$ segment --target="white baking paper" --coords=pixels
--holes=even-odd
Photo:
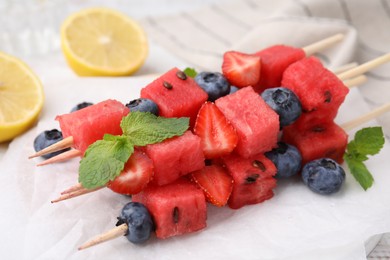
[[[1,236],[0,249],[1,259],[188,259],[365,259],[364,241],[374,234],[390,231],[390,178],[389,169],[390,148],[387,142],[380,154],[370,159],[367,164],[376,181],[371,189],[364,191],[348,172],[345,184],[340,192],[331,196],[322,196],[312,192],[302,184],[299,178],[280,181],[273,198],[263,203],[234,210],[227,208],[208,207],[208,227],[200,232],[171,238],[164,240],[152,239],[145,245],[137,246],[130,243],[123,236],[112,241],[78,252],[77,247],[92,237],[113,227],[122,206],[129,201],[128,197],[116,194],[106,189],[52,205],[51,200],[59,196],[60,192],[77,182],[78,159],[41,167],[34,166],[42,159],[26,159],[34,152],[32,144],[36,135],[44,130],[59,127],[54,118],[56,114],[67,113],[76,103],[84,101],[98,102],[109,98],[113,98],[125,103],[139,96],[139,90],[153,79],[149,77],[140,77],[113,79],[109,78],[81,79],[76,77],[68,80],[60,80],[55,88],[46,84],[47,101],[41,118],[37,126],[13,141],[0,164],[0,199],[1,219],[0,224]],[[352,89],[341,109],[337,121],[341,123],[350,120],[368,110],[357,89]]]

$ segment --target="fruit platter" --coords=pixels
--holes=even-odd
[[[331,146],[330,156],[342,166],[344,170],[335,169],[342,182],[331,187],[321,187],[322,182],[307,186],[304,169],[301,176],[275,177],[277,170],[270,157],[262,154],[275,148],[282,128],[291,135],[285,135],[288,142],[298,142],[295,137],[305,130],[304,125],[318,126],[328,116],[340,126],[370,111],[357,89],[339,86],[332,92],[327,94],[324,103],[333,105],[323,113],[320,107],[305,108],[305,113],[314,112],[316,117],[294,118],[298,125],[289,129],[293,115],[281,116],[272,105],[263,101],[271,99],[265,94],[259,97],[262,86],[246,87],[260,81],[249,77],[240,82],[229,69],[241,56],[233,51],[225,57],[222,69],[229,80],[242,87],[234,93],[213,97],[199,89],[200,81],[183,72],[184,68],[174,68],[161,76],[112,79],[85,79],[63,82],[55,89],[48,89],[49,101],[44,114],[36,127],[14,141],[0,165],[5,171],[0,180],[8,184],[2,191],[3,212],[14,212],[5,216],[2,224],[8,238],[7,247],[22,259],[101,259],[176,259],[180,258],[197,259],[282,259],[323,256],[329,258],[336,256],[340,248],[349,252],[361,253],[365,239],[381,230],[390,230],[390,224],[386,217],[390,212],[390,194],[388,187],[390,176],[386,174],[390,149],[386,142],[380,152],[364,163],[376,180],[367,187],[361,187],[350,173],[341,155],[332,150],[345,150],[346,138],[352,139],[359,128],[377,125],[374,119],[340,134],[336,133],[321,146]],[[78,127],[78,118],[66,115],[82,115],[87,109],[68,114],[75,105],[75,101],[102,104],[95,112],[117,103],[125,104],[140,97],[162,101],[158,105],[160,113],[167,117],[186,117],[188,126],[193,132],[180,132],[180,143],[172,141],[141,145],[144,141],[132,141],[139,144],[132,154],[142,164],[146,153],[154,163],[153,185],[166,187],[177,181],[177,186],[156,192],[155,186],[139,187],[126,196],[118,183],[111,179],[103,184],[83,175],[85,164],[90,168],[100,160],[88,161],[94,155],[92,148],[84,144],[91,133],[84,135],[82,127]],[[149,209],[164,212],[164,207],[157,203],[170,193],[177,194],[193,194],[190,200],[197,205],[185,207],[186,203],[178,199],[180,206],[170,205],[168,210],[174,209],[169,219],[163,220],[154,214],[155,233],[146,241],[131,243],[131,236],[120,237],[81,251],[80,246],[97,235],[113,228],[123,217],[123,207],[131,201],[144,203]],[[84,158],[73,156],[67,160],[43,165],[43,158],[25,159],[35,153],[33,144],[42,131],[60,127],[66,137],[72,136],[72,145]],[[232,176],[225,182],[239,184],[241,176],[234,175],[245,165],[240,158],[251,158],[251,171],[241,186],[233,186],[224,202],[212,192],[212,187],[201,189],[194,184],[202,183],[202,167],[228,169]],[[211,140],[212,149],[202,148],[194,139],[207,138],[211,132],[208,119],[216,116],[217,128],[223,126],[223,141],[230,147],[216,151]],[[299,66],[307,66],[322,73],[323,69],[315,58],[302,58],[302,62],[289,68],[290,74],[283,73],[283,82],[292,88],[301,70]],[[64,200],[56,198],[79,183],[95,191]],[[119,120],[129,112],[123,109],[118,120],[111,116],[113,130],[103,139],[109,141],[121,134],[114,127],[127,124]],[[307,144],[300,148],[306,164],[319,148],[310,150],[316,144]],[[251,190],[241,190],[261,179],[260,196]],[[192,90],[184,94],[172,91],[183,82]],[[176,108],[164,107],[164,93],[176,93],[167,100]],[[107,117],[101,117],[94,130],[109,123]],[[182,224],[181,210],[190,212],[186,218],[187,223]],[[328,81],[336,85],[341,81],[330,75]],[[16,200],[6,202],[8,194],[16,194]],[[256,58],[248,57],[256,69]],[[249,140],[248,133],[254,129],[256,133]],[[189,172],[192,176],[191,180],[183,179]],[[178,153],[184,154],[183,158],[175,159]],[[130,115],[138,116],[130,107]],[[324,129],[315,128],[315,132],[323,132]],[[287,94],[279,88],[276,93]],[[231,125],[219,118],[226,118]],[[313,104],[308,100],[307,107]]]

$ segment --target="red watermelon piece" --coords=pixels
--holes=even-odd
[[[154,176],[153,183],[159,185],[164,185],[173,182],[182,176],[194,171],[201,169],[205,166],[204,160],[205,160],[201,144],[201,139],[190,131],[187,131],[184,135],[168,139],[160,143],[149,145],[146,146],[146,153],[153,162],[154,166]]]
[[[197,113],[201,106],[208,98],[207,93],[190,77],[185,76],[183,72],[176,68],[173,68],[152,82],[141,90],[141,98],[147,98],[153,100],[158,106],[160,116],[169,117],[190,117],[190,124],[193,126],[195,122]]]
[[[233,189],[228,202],[228,206],[233,209],[238,209],[244,206],[254,204],[260,203],[273,197],[273,193],[272,189],[276,187],[276,179],[273,178],[277,171],[276,166],[267,158],[262,154],[255,155],[250,158],[243,158],[233,154],[223,158],[223,162],[233,178]]]
[[[206,205],[206,200],[202,190],[198,188],[195,184],[185,179],[180,179],[175,182],[164,186],[149,186],[144,191],[133,196],[131,201],[143,203],[148,209],[154,220],[156,237],[162,239],[174,236],[197,231],[206,227],[206,220],[207,216]]]
[[[254,54],[261,58],[261,73],[259,85],[254,88],[259,92],[267,88],[276,87],[280,87],[282,79],[283,74],[287,67],[299,60],[305,57],[305,53],[302,49],[284,45],[275,45],[260,51]]]
[[[216,105],[230,122],[236,130],[238,137],[238,142],[235,150],[240,156],[248,158],[248,157],[271,150],[272,148],[276,147],[279,129],[279,115],[271,109],[260,96],[259,94],[254,91],[252,87],[245,87],[232,94],[223,97],[216,100]]]
[[[339,163],[343,163],[343,157],[348,141],[348,136],[344,130],[334,122],[329,122],[323,124],[310,127],[311,128],[301,129],[295,125],[288,126],[284,128],[282,138],[285,142],[295,146],[301,152],[302,158],[302,165],[313,160],[326,157],[333,159]]]
[[[287,68],[283,75],[282,86],[289,88],[297,95],[300,100],[302,107],[303,113],[311,113],[310,118],[317,118],[321,121],[330,121],[334,119],[340,106],[343,102],[349,90],[337,76],[325,68],[317,58],[313,57],[309,57],[296,62]]]
[[[74,140],[74,144],[73,147],[84,153],[88,146],[98,140],[103,138],[104,134],[121,135],[122,131],[120,125],[121,119],[129,113],[129,109],[120,102],[115,100],[110,99],[110,100],[103,101],[71,113],[57,116],[56,118],[59,122],[64,138],[72,136]]]

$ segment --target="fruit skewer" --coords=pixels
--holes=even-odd
[[[41,150],[29,157],[29,159],[47,154],[61,150],[73,146],[73,136],[68,136],[70,137],[65,138],[61,141],[56,143]],[[43,166],[49,164],[65,161],[77,157],[82,156],[82,152],[76,149],[72,149],[69,151],[65,152],[43,161],[37,164],[37,166]],[[355,87],[361,85],[367,81],[367,76],[362,75],[352,78],[348,79],[343,82],[349,88]],[[350,67],[351,65],[347,66]]]
[[[368,71],[389,61],[390,61],[390,53],[388,53],[358,66],[357,67],[351,66],[352,68],[337,75],[340,79],[345,80],[345,85],[348,87],[352,87],[364,83],[365,79],[363,77],[359,77],[364,73]],[[74,146],[74,141],[73,136],[69,136],[61,141],[50,146],[30,156],[29,159],[40,156],[67,148]],[[59,161],[63,161],[80,155],[74,151],[67,154],[59,157],[58,160],[54,156],[50,161],[46,162],[46,161],[39,164],[40,165],[45,165],[50,163],[54,163]],[[317,46],[323,46],[323,44],[318,45],[314,44],[312,45]],[[336,39],[339,37],[335,37]]]
[[[338,34],[334,35],[314,43],[302,48],[303,52],[306,53],[306,56],[310,55],[314,53],[318,52],[330,47],[340,41],[344,38],[344,34]],[[40,151],[37,152],[29,157],[29,159],[34,158],[40,156],[67,148],[72,147],[74,144],[74,139],[72,136],[68,136],[61,141]]]
[[[390,103],[387,103],[357,118],[345,123],[341,124],[341,128],[345,130],[345,131],[349,131],[353,129],[382,115],[390,111]],[[51,201],[52,203],[56,203],[62,201],[80,196],[86,194],[99,190],[105,187],[105,186],[100,187],[95,189],[87,189],[83,187],[80,183],[72,186],[62,192],[60,197]]]
[[[123,117],[129,113],[129,108],[117,101],[113,100],[107,100],[68,114],[61,115],[56,117],[60,124],[61,129],[64,136],[64,139],[37,152],[29,157],[30,159],[67,148],[72,147],[79,151],[83,154],[89,145],[100,139],[106,134],[121,134],[120,122]]]

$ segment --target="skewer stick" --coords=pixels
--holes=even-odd
[[[352,129],[369,121],[374,119],[379,116],[389,111],[390,111],[390,103],[386,103],[388,104],[383,105],[376,109],[372,110],[372,111],[361,116],[355,119],[343,124],[341,124],[341,127],[346,131],[352,130]]]
[[[351,62],[353,63],[349,63],[336,68],[333,71],[333,73],[337,75],[356,67],[359,65],[357,62]]]
[[[52,157],[48,159],[37,164],[37,166],[41,166],[49,164],[54,163],[65,161],[82,155],[81,151],[80,151],[76,149],[72,149],[68,151],[67,151]]]
[[[347,88],[352,88],[360,85],[366,82],[367,81],[367,77],[365,75],[361,75],[350,79],[348,79],[343,82],[345,86],[349,87]]]
[[[67,148],[71,147],[73,145],[73,141],[74,141],[72,136],[70,136],[54,144],[43,149],[28,157],[29,159],[37,157],[54,152]]]
[[[319,52],[328,48],[332,45],[340,41],[344,38],[344,35],[340,33],[335,35],[334,35],[319,41],[304,47],[301,49],[305,52],[306,56],[309,56],[317,52]]]
[[[337,75],[340,80],[344,80],[355,77],[364,73],[374,68],[390,61],[390,52],[386,54],[381,56],[377,58],[367,62],[349,70]]]
[[[52,200],[51,203],[55,203],[66,200],[72,198],[80,196],[86,194],[96,191],[105,187],[106,186],[101,186],[103,187],[98,187],[93,189],[89,189],[83,188],[83,187],[77,190],[62,194],[59,198]]]
[[[77,184],[70,187],[62,192],[61,191],[61,195],[62,195],[73,192],[79,190],[83,189],[83,187],[81,183],[77,183]]]
[[[125,223],[124,223],[104,233],[99,235],[92,239],[88,241],[79,247],[78,250],[82,250],[87,248],[101,243],[118,237],[126,234],[128,227],[129,226]]]

